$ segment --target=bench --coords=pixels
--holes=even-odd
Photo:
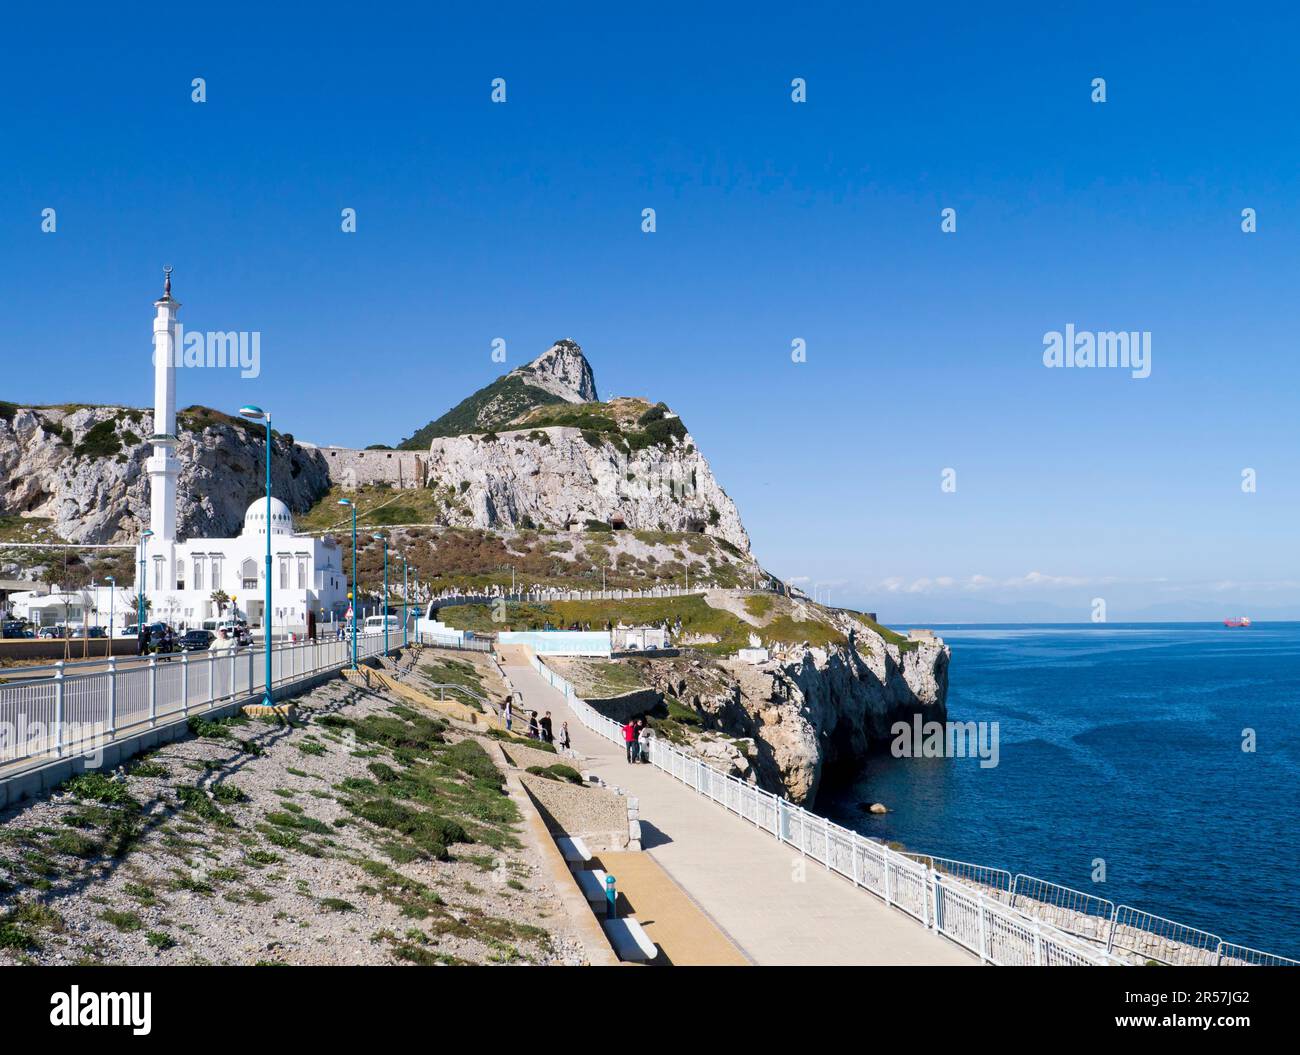
[[[580,889],[588,902],[594,906],[600,906],[606,904],[606,885],[607,873],[600,869],[578,871],[574,873]]]
[[[572,865],[576,865],[582,868],[591,860],[592,856],[582,839],[578,837],[561,837],[556,840],[557,846],[560,850],[566,862]]]
[[[648,936],[639,922],[630,916],[622,918],[601,920],[604,932],[620,959],[625,961],[640,962],[650,962],[658,956],[658,948]]]

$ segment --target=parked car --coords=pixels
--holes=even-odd
[[[183,634],[179,639],[181,650],[187,652],[208,650],[215,638],[215,634],[211,631],[204,629],[192,629]]]
[[[180,649],[179,640],[174,631],[166,624],[160,623],[147,624],[146,651],[162,654],[179,651]]]
[[[43,639],[59,639],[67,637],[66,627],[58,625],[41,627],[37,633],[37,637]]]
[[[105,628],[100,626],[89,627],[86,635],[90,638],[102,639],[108,636]]]
[[[5,620],[0,628],[0,636],[7,639],[14,638],[23,638],[32,636],[25,623],[19,620]]]

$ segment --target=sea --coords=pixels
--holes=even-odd
[[[895,758],[888,752],[872,755],[855,784],[819,801],[817,810],[868,836],[901,842],[907,849],[1000,868],[1068,886],[1217,934],[1225,940],[1300,960],[1300,623],[1275,622],[1234,629],[1218,624],[953,625],[932,627],[951,647],[948,720],[997,723],[998,764],[982,769],[977,758]],[[876,817],[862,811],[871,802],[883,802],[891,812]]]

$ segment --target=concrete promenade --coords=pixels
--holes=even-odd
[[[762,965],[865,965],[976,964],[976,958],[798,853],[649,765],[628,765],[622,748],[587,730],[570,710],[564,696],[540,677],[516,649],[509,649],[501,660],[508,678],[523,697],[525,709],[551,712],[557,734],[562,721],[567,721],[574,749],[587,760],[580,765],[639,798],[645,848],[696,904],[732,939],[752,962]]]

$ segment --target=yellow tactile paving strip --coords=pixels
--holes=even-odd
[[[727,936],[678,885],[650,855],[642,851],[603,852],[593,859],[592,866],[602,868],[616,877],[619,915],[634,915],[649,936],[662,951],[655,965],[666,963],[677,966],[746,966],[750,962]]]

